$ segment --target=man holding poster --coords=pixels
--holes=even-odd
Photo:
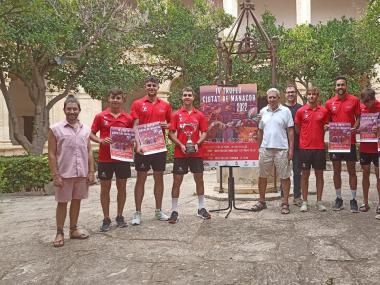
[[[350,123],[351,127],[351,147],[350,152],[346,153],[332,152],[328,152],[333,165],[333,178],[336,195],[336,199],[333,208],[334,211],[339,211],[343,209],[343,201],[341,191],[341,186],[342,182],[341,177],[341,165],[342,159],[346,161],[347,170],[349,175],[349,182],[352,198],[350,202],[351,212],[356,213],[359,211],[356,199],[357,179],[355,167],[357,159],[356,150],[356,139],[355,137],[356,131],[359,125],[360,107],[360,102],[358,98],[352,95],[347,92],[347,78],[340,76],[335,79],[335,87],[336,95],[327,101],[325,106],[328,112],[330,122]]]
[[[96,115],[91,128],[92,133],[90,137],[92,141],[99,143],[98,174],[100,181],[101,188],[100,199],[104,217],[100,230],[103,232],[110,230],[111,221],[109,212],[110,200],[110,192],[113,174],[115,173],[116,177],[117,195],[117,213],[116,222],[118,227],[126,227],[127,225],[124,220],[123,214],[126,198],[126,186],[127,180],[131,175],[130,163],[125,161],[116,160],[111,158],[110,146],[113,142],[110,136],[110,131],[111,127],[133,128],[133,121],[130,115],[123,111],[123,104],[125,101],[125,97],[123,91],[119,89],[111,89],[108,93],[108,101],[109,107],[102,112]],[[100,132],[100,137],[96,136],[96,132]]]
[[[144,194],[144,188],[148,172],[151,167],[153,169],[154,187],[154,194],[156,203],[155,218],[161,221],[167,221],[169,217],[161,210],[164,187],[163,175],[166,167],[166,150],[161,152],[145,155],[138,139],[136,141],[135,168],[137,172],[137,177],[135,187],[135,201],[136,211],[133,216],[132,223],[134,225],[140,225],[141,221],[141,207]],[[131,114],[134,120],[134,126],[142,125],[152,123],[159,122],[163,132],[169,127],[171,116],[171,106],[166,102],[158,98],[157,94],[159,87],[159,82],[157,78],[153,76],[149,76],[145,81],[145,91],[147,95],[140,99],[133,102],[131,109]],[[146,131],[154,131],[155,129],[153,125],[152,129]]]
[[[259,179],[258,184],[260,199],[251,209],[256,212],[267,208],[265,200],[265,195],[267,184],[267,178],[271,173],[274,165],[276,168],[278,177],[280,178],[284,193],[282,203],[281,214],[289,214],[289,206],[288,201],[290,186],[290,179],[291,171],[290,160],[292,160],[294,143],[294,124],[290,110],[279,103],[280,93],[276,88],[272,88],[267,91],[267,97],[268,105],[260,111],[261,119],[259,124],[258,143],[260,147],[259,154]]]
[[[373,163],[375,167],[375,173],[377,178],[377,182],[376,186],[378,193],[379,203],[376,209],[376,214],[380,214],[380,190],[379,167],[378,149],[378,145],[377,141],[373,142],[363,142],[361,139],[360,146],[360,162],[362,169],[362,173],[363,177],[362,181],[363,195],[363,203],[359,208],[361,212],[366,212],[370,209],[368,201],[369,190],[370,184],[370,171],[371,163]],[[366,88],[361,93],[361,115],[360,126],[359,130],[361,134],[361,138],[364,131],[364,125],[368,125],[369,129],[368,133],[375,132],[376,134],[376,140],[378,140],[377,135],[377,118],[380,112],[380,102],[376,100],[375,93],[374,89]],[[364,116],[368,114],[372,114],[375,119],[369,119],[367,123],[366,117],[370,118],[370,116]],[[371,124],[370,120],[374,122]]]
[[[178,210],[177,210],[179,194],[184,174],[188,174],[188,168],[193,173],[196,186],[196,192],[198,196],[198,207],[197,216],[203,219],[210,219],[211,217],[204,205],[204,188],[203,173],[204,169],[202,156],[203,158],[202,142],[206,139],[208,127],[207,121],[203,113],[194,108],[193,104],[195,97],[192,87],[187,87],[182,90],[182,99],[183,105],[173,116],[171,122],[169,136],[171,140],[175,143],[173,173],[172,200],[172,211],[169,219],[169,223],[174,224],[178,221]]]

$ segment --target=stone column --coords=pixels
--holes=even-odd
[[[0,92],[0,138],[0,144],[3,143],[10,143],[9,132],[9,116],[5,101],[1,91]]]
[[[239,0],[223,0],[223,8],[225,12],[231,15],[236,18],[238,17],[239,13]],[[229,28],[228,28],[224,30],[224,36],[226,36],[229,34],[230,30]]]
[[[311,0],[296,0],[296,13],[297,25],[306,24],[312,23],[311,22]]]

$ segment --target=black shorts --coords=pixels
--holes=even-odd
[[[149,171],[151,167],[154,171],[165,171],[166,167],[166,155],[167,155],[166,151],[154,154],[147,155],[143,155],[136,153],[135,156],[134,160],[135,168],[136,171]]]
[[[121,161],[119,162],[98,162],[98,178],[101,180],[111,180],[113,177],[114,172],[116,177],[118,179],[126,179],[131,177],[131,172],[130,163]]]
[[[360,152],[360,164],[363,165],[370,165],[372,161],[373,163],[376,166],[374,167],[379,167],[379,160],[378,153],[366,153]]]
[[[203,159],[200,157],[185,157],[181,158],[174,158],[173,169],[173,174],[187,174],[189,168],[192,173],[203,173],[204,169],[203,163]]]
[[[330,160],[333,161],[357,161],[356,145],[355,144],[351,144],[351,148],[349,153],[339,153],[333,152],[329,153]]]
[[[325,170],[326,168],[326,157],[325,150],[317,149],[300,149],[299,152],[299,161],[298,165],[301,170],[310,170],[312,165],[314,170]]]

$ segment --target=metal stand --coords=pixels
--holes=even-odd
[[[233,174],[233,167],[235,166],[220,166],[220,173],[222,173],[222,169],[224,167],[228,167],[229,171],[228,182],[228,205],[226,208],[209,210],[211,211],[209,212],[216,212],[229,210],[228,211],[226,215],[225,218],[229,218],[228,217],[231,212],[233,208],[237,210],[248,211],[253,211],[250,209],[248,209],[236,207],[235,200],[235,186]],[[222,174],[220,176],[220,185],[222,185]]]

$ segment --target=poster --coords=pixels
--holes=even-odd
[[[331,152],[349,153],[350,152],[351,144],[351,124],[349,123],[336,122],[332,122],[330,123],[329,124],[329,136],[328,151]]]
[[[360,124],[360,142],[378,142],[377,125],[378,113],[363,113],[362,115],[361,113]]]
[[[133,157],[135,137],[135,133],[134,129],[129,128],[115,127],[110,127],[110,137],[112,141],[110,148],[111,158],[117,160],[129,162],[133,162]]]
[[[159,122],[155,122],[153,123],[143,124],[137,126],[137,139],[139,140],[141,149],[144,155],[148,155],[166,151],[166,145],[164,135],[161,127]]]
[[[229,166],[252,167],[257,167],[259,156],[257,140],[258,126],[258,121],[257,88],[257,84],[240,84],[236,86],[218,86],[216,85],[200,87],[200,101],[201,105],[200,109],[205,115],[208,120],[209,129],[207,139],[203,144],[204,154],[204,162],[205,166]]]

